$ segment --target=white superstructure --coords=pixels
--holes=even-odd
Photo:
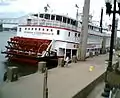
[[[17,36],[22,37],[28,38],[41,39],[50,40],[52,41],[52,45],[51,50],[57,50],[57,56],[65,56],[67,55],[71,57],[74,55],[76,55],[77,49],[79,45],[80,39],[81,30],[82,22],[75,19],[71,18],[67,16],[54,14],[45,13],[41,13],[38,15],[39,14],[34,14],[27,17],[29,18],[20,21],[20,25],[18,27]],[[101,52],[100,51],[102,47],[103,36],[105,36],[106,40],[106,49],[109,49],[110,43],[110,35],[107,34],[107,29],[104,29],[103,27],[103,33],[100,32],[100,27],[96,26],[95,26],[91,23],[89,23],[88,29],[89,27],[88,34],[88,46],[86,52],[87,50],[86,56],[89,56],[90,51],[92,51],[94,55],[96,51],[97,52]]]

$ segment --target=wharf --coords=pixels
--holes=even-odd
[[[102,79],[105,71],[106,66],[105,64],[105,60],[108,59],[108,54],[104,54],[106,55],[101,55],[93,57],[94,58],[88,58],[85,62],[79,61],[81,62],[73,63],[69,64],[69,67],[61,67],[63,68],[58,67],[53,69],[50,69],[48,72],[48,90],[49,98],[86,98],[82,96],[84,95],[85,96],[95,85],[96,81],[94,84],[90,84],[94,82],[94,81],[102,76]],[[0,88],[0,98],[43,98],[43,87],[44,75],[37,72],[37,73],[22,77],[20,77],[18,81],[14,82],[4,83]],[[89,68],[90,66],[94,66],[93,72],[92,70],[90,73]],[[89,88],[87,87],[89,86],[91,85],[91,86],[91,88]],[[82,91],[84,93],[79,93]],[[85,91],[84,88],[87,88]]]

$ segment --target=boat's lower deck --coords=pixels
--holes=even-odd
[[[55,41],[44,39],[27,38],[23,37],[12,37],[14,38],[10,38],[9,42],[8,40],[8,45],[6,47],[6,51],[5,51],[1,53],[5,53],[7,58],[8,58],[9,61],[22,63],[26,63],[30,65],[38,65],[38,62],[41,61],[48,61],[46,62],[56,61],[57,63],[57,59],[60,57],[64,57],[64,59],[68,56],[70,58],[71,58],[75,55],[77,55],[77,48],[78,44],[76,43],[67,42],[61,41]],[[92,55],[96,55],[100,54],[101,49],[100,48],[96,48],[92,47],[94,48],[87,48],[86,53],[86,57],[89,57],[92,52]]]

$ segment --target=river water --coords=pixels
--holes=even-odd
[[[0,52],[4,50],[5,50],[5,45],[7,45],[7,40],[9,40],[9,38],[15,36],[16,34],[16,32],[0,32]],[[0,53],[0,83],[3,79],[4,72],[5,72],[7,67],[5,63],[4,63],[6,60],[5,55]]]
[[[0,83],[3,81],[3,77],[6,70],[8,66],[17,66],[19,69],[19,73],[22,77],[22,75],[27,75],[33,73],[37,71],[37,67],[36,66],[32,66],[24,65],[14,64],[6,63],[7,59],[6,57],[5,59],[5,54],[1,54],[1,51],[4,51],[5,49],[6,44],[7,46],[7,42],[11,37],[16,36],[16,32],[11,32],[3,31],[5,32],[0,32]]]

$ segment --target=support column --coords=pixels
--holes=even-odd
[[[118,23],[118,19],[116,19],[115,22],[115,26],[114,39],[114,49],[116,49],[117,45],[117,31]]]
[[[102,45],[101,49],[102,47],[102,51],[101,51],[103,55],[105,53],[106,47],[106,38],[107,37],[103,36]],[[101,8],[101,16],[100,23],[101,31],[100,29],[101,33],[104,33],[102,31],[102,27],[103,15],[103,8]]]
[[[3,24],[0,23],[0,32],[4,31],[3,30]]]
[[[66,57],[66,47],[65,49],[64,60]]]
[[[86,58],[86,52],[87,44],[88,32],[88,28],[89,14],[90,4],[90,0],[85,0],[84,3],[83,14],[82,23],[82,27],[80,41],[80,53],[81,51],[80,56],[80,60],[85,60]]]
[[[107,37],[103,36],[102,45],[102,54],[104,54],[106,49],[106,38]]]
[[[71,60],[72,58],[72,48],[71,50]]]

